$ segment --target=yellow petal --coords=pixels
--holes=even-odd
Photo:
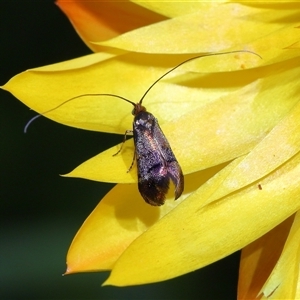
[[[237,6],[237,1],[205,1],[201,0],[187,1],[183,2],[179,1],[159,0],[161,1],[145,0],[142,1],[138,0],[130,0],[130,1],[149,9],[156,12],[169,17],[176,17],[178,16],[192,13],[196,11],[203,11],[203,17],[205,17],[205,13],[209,12],[209,10],[215,10],[215,14],[217,14],[218,10],[222,10],[222,6],[228,6],[234,2],[235,6],[230,6],[233,7]],[[280,21],[281,19],[276,17],[280,14],[285,14],[286,10],[290,10],[289,12],[291,19],[292,17],[297,18],[297,17],[292,15],[292,10],[299,8],[298,4],[294,2],[284,2],[284,3],[272,1],[273,2],[263,2],[260,0],[254,0],[250,2],[247,0],[238,1],[239,6],[244,5],[260,9],[260,13],[252,17],[257,20],[264,20],[267,22],[274,20]],[[224,21],[227,21],[226,15]],[[272,9],[272,13],[268,11]],[[283,13],[283,6],[285,11]],[[239,14],[239,11],[235,12]],[[215,18],[211,19],[215,21]]]
[[[181,2],[165,0],[156,1],[148,0],[141,1],[137,0],[131,0],[131,2],[133,2],[150,10],[160,14],[163,15],[170,17],[175,17],[187,14],[194,13],[195,11],[199,11],[201,10],[203,11],[208,7],[212,8],[214,3],[204,2],[202,0],[190,1]]]
[[[297,199],[300,188],[299,183],[300,140],[299,135],[300,104],[298,104],[250,154],[235,161],[224,169],[205,185],[189,197],[175,209],[136,240],[124,253],[117,262],[107,283],[118,285],[126,285],[144,283],[168,279],[199,268],[225,256],[245,246],[277,225],[300,207],[300,203]],[[158,262],[141,271],[139,264],[151,259],[149,255],[153,255],[152,261]],[[186,262],[170,269],[166,266],[172,261],[179,261]],[[130,272],[129,280],[120,278],[121,272]],[[254,182],[259,180],[262,190]],[[166,255],[159,258],[160,253],[167,253]],[[127,270],[131,260],[131,271]],[[156,234],[157,242],[152,241]],[[172,248],[172,254],[166,250]],[[137,267],[132,269],[132,264]],[[163,245],[159,241],[164,241]],[[146,254],[147,250],[150,254]]]
[[[299,29],[295,28],[298,24],[298,20],[293,17],[295,13],[295,7],[293,6],[284,10],[269,8],[263,9],[244,5],[237,3],[228,3],[224,4],[216,4],[204,5],[202,9],[193,13],[177,17],[147,26],[125,33],[107,41],[96,43],[100,45],[131,51],[147,53],[168,53],[166,54],[213,52],[219,52],[231,49],[247,49],[258,53],[263,57],[273,54],[278,54],[285,47],[299,40]],[[231,19],[229,23],[223,21]],[[280,20],[287,20],[287,22],[280,22]]]
[[[126,249],[132,241],[142,234],[175,207],[201,184],[208,180],[211,176],[220,170],[223,166],[218,167],[196,173],[186,177],[184,196],[174,202],[173,190],[168,193],[165,205],[158,207],[154,207],[147,205],[138,192],[136,184],[128,185],[117,185],[105,196],[84,223],[76,235],[70,247],[67,257],[67,269],[66,273],[82,272],[94,270],[100,270],[111,269],[118,258]]]
[[[141,200],[138,194],[136,185],[117,185],[105,196],[84,223],[82,227],[76,235],[70,247],[67,257],[67,273],[82,272],[87,271],[111,269],[115,262],[121,254],[135,238],[158,220],[163,212],[168,210],[169,206],[175,205],[175,202],[168,202],[169,204],[162,208],[151,207]]]
[[[109,1],[77,1],[73,0],[65,1],[59,0],[56,3],[60,8],[68,17],[70,21],[79,35],[83,40],[93,51],[97,52],[102,48],[95,44],[96,41],[102,41],[113,37],[128,31],[157,22],[164,20],[166,18],[162,16],[128,1],[115,2]]]
[[[151,84],[163,74],[177,63],[179,58],[174,57],[164,58],[166,57],[155,58],[144,55],[139,56],[132,54],[118,56],[110,59],[113,55],[105,53],[99,53],[71,61],[26,71],[12,78],[3,88],[9,91],[31,108],[40,113],[53,109],[73,97],[89,93],[111,93],[123,96],[137,102]],[[90,97],[86,96],[66,103],[58,108],[46,114],[44,116],[67,125],[85,129],[118,133],[123,133],[132,126],[132,118],[131,114],[132,106],[124,101],[111,97]],[[189,88],[165,84],[166,88],[162,92],[159,88],[159,84],[151,93],[151,97],[145,98],[145,104],[150,111],[160,111],[160,124],[171,117],[179,116],[192,109],[186,102],[182,102],[182,98],[187,98]],[[178,91],[179,98],[165,102],[162,98],[162,93],[170,91],[170,97]],[[166,106],[172,111],[172,115],[165,113]]]
[[[154,256],[149,258],[150,263],[145,264],[145,270],[149,271],[148,275],[150,278],[145,278],[145,274],[141,273],[141,281],[136,278],[136,273],[129,273],[134,276],[131,281],[122,281],[118,274],[122,268],[125,273],[129,265],[122,266],[123,257],[125,256],[125,265],[126,263],[126,256],[130,259],[132,259],[132,263],[131,267],[133,272],[137,271],[135,267],[135,259],[130,252],[136,250],[136,243],[140,244],[138,240],[136,240],[121,257],[117,263],[121,263],[121,268],[118,272],[118,268],[111,273],[111,276],[105,284],[122,285],[126,285],[144,283],[154,281],[158,281],[170,278],[166,272],[170,272],[172,270],[177,273],[174,277],[179,275],[177,266],[180,260],[177,261],[178,256],[173,262],[174,252],[178,249],[169,248],[168,252],[160,252],[160,258],[157,259],[156,254],[156,249],[152,249]],[[188,246],[182,240],[182,235],[191,233],[183,229],[177,230],[179,224],[181,224],[185,218],[190,216],[186,215],[187,216],[182,216],[180,222],[173,228],[167,228],[163,229],[160,235],[155,238],[153,246],[154,248],[158,244],[160,249],[165,243],[169,244],[169,239],[175,239],[178,235],[179,243],[177,247],[181,246],[181,250]],[[233,162],[233,163],[216,175],[215,182],[216,185],[221,182],[224,177],[226,178],[237,163]],[[161,259],[165,260],[165,258],[169,260],[166,267],[161,264]],[[151,228],[139,238],[143,240],[144,235],[149,233],[154,228]],[[140,256],[141,262],[145,263],[144,259],[147,257]],[[150,246],[143,243],[142,249],[143,248]],[[160,276],[156,276],[159,271],[163,278]],[[148,269],[152,267],[157,268],[157,270]],[[203,201],[200,198],[199,207]],[[206,192],[205,191],[203,199],[205,200],[205,196]],[[143,255],[143,251],[139,255]],[[114,277],[116,272],[116,280]],[[190,182],[190,179],[185,181]],[[162,234],[164,239],[161,239]],[[187,179],[188,175],[184,178]],[[188,201],[189,197],[185,200]],[[185,201],[181,204],[184,205]],[[208,189],[208,193],[209,195],[209,187]],[[158,225],[154,225],[155,228]],[[161,220],[163,223],[164,219]],[[162,268],[158,270],[161,266]],[[174,264],[175,260],[176,264]]]
[[[260,291],[275,265],[282,251],[294,219],[294,215],[293,215],[266,234],[252,243],[243,248],[241,258],[239,273],[238,295],[237,300],[259,299]]]
[[[191,103],[190,108],[183,116],[161,126],[172,147],[177,158],[186,174],[214,166],[233,159],[251,151],[257,144],[293,107],[298,101],[296,90],[298,85],[299,69],[291,67],[298,64],[292,60],[286,64],[268,66],[260,69],[260,76],[266,76],[263,80],[254,82],[243,88],[238,86],[239,79],[242,75],[238,72],[225,73],[224,75],[215,75],[214,88],[205,90],[206,94],[210,101],[201,107],[196,108],[197,96],[184,100]],[[133,182],[135,171],[126,173],[132,161],[133,151],[132,141],[125,144],[121,153],[115,157],[111,157],[119,148],[114,147],[87,161],[71,172],[68,176],[79,177],[102,181],[128,183]],[[271,140],[262,145],[252,154],[252,158],[263,154],[267,154],[265,162],[252,168],[261,169],[266,168],[265,173],[261,173],[261,177],[269,172],[298,149],[298,145],[286,144],[286,149],[281,153],[277,153],[275,157],[270,156],[267,164],[269,149],[274,149],[274,144],[277,148],[278,142],[276,138],[278,133],[284,139],[290,136],[285,134],[291,130],[297,134],[299,112],[295,111],[286,122],[281,124],[271,136]],[[228,80],[229,82],[237,82],[237,91],[231,92],[221,98],[219,93],[226,93],[217,85]],[[254,80],[257,70],[243,70],[243,80]],[[245,170],[244,175],[239,179],[256,176],[256,172],[248,173],[250,169],[244,169],[248,162],[240,168]],[[158,120],[167,116],[159,113],[166,110],[158,110]],[[113,168],[109,168],[109,164],[113,164]],[[201,80],[199,84],[204,84]],[[285,146],[284,142],[281,146]]]
[[[299,269],[300,249],[299,245],[300,233],[300,216],[298,211],[295,217],[294,222],[283,250],[281,256],[272,273],[264,286],[261,291],[264,296],[262,299],[299,299],[298,283],[299,281]]]
[[[111,284],[119,286],[161,281],[198,269],[242,248],[270,230],[300,208],[299,196],[300,190],[300,155],[298,154],[290,160],[268,176],[260,180],[262,191],[256,183],[226,195],[222,194],[224,178],[228,181],[236,181],[239,173],[235,174],[234,169],[242,159],[238,160],[224,169],[213,179],[189,197],[134,241],[118,259],[106,284]]]
[[[116,155],[122,144],[111,148],[92,158],[84,162],[69,173],[64,175],[66,177],[70,177],[83,178],[91,180],[103,182],[118,183],[130,183],[137,182],[137,175],[136,162],[130,170],[130,167],[133,161],[134,151],[134,147],[133,140],[131,139],[124,144],[121,152]]]

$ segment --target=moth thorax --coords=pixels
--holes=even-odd
[[[142,126],[146,129],[147,127],[148,129],[152,128],[155,121],[155,119],[153,115],[152,114],[145,111],[141,111],[137,116],[136,115],[134,121],[136,125],[138,125]]]
[[[134,107],[132,111],[132,115],[136,116],[137,115],[141,112],[144,111],[145,113],[146,109],[145,107],[140,104],[142,103],[137,103]]]

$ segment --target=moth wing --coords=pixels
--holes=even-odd
[[[169,184],[170,180],[168,176],[162,175],[163,173],[167,174],[167,169],[160,165],[156,167],[151,170],[151,175],[146,178],[139,178],[138,187],[141,194],[145,201],[150,204],[154,206],[158,206],[163,205],[165,201],[165,197],[167,193],[169,188]]]
[[[180,167],[164,134],[154,116],[150,113],[144,111],[135,116],[133,127],[138,173],[138,187],[141,195],[147,203],[156,206],[164,204],[167,192],[168,192],[170,180],[171,179],[175,186],[175,201],[182,194],[184,182],[182,172]]]
[[[166,195],[169,189],[170,179],[171,179],[175,187],[175,200],[179,198],[183,192],[184,184],[184,178],[180,167],[177,161],[172,161],[166,165],[163,163],[159,164],[152,168],[148,176],[139,176],[138,188],[142,196],[146,202],[152,205],[157,206],[163,205],[165,201]]]
[[[175,200],[178,199],[181,195],[183,191],[184,187],[184,179],[182,171],[180,166],[177,161],[173,161],[168,164],[168,175],[172,181],[175,187]]]

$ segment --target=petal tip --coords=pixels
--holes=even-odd
[[[71,269],[70,269],[68,265],[67,266],[65,273],[62,274],[62,276],[68,275],[72,273],[73,273]]]
[[[107,279],[105,282],[103,282],[101,286],[102,286],[102,287],[111,285],[108,281]]]

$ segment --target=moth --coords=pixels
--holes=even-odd
[[[158,206],[164,204],[166,195],[169,189],[170,180],[172,181],[175,187],[175,200],[181,196],[184,188],[184,177],[180,166],[170,146],[168,141],[160,127],[156,118],[149,112],[147,112],[145,107],[141,104],[142,100],[136,104],[130,101],[134,107],[132,113],[134,115],[133,126],[133,133],[135,149],[133,163],[136,157],[138,174],[138,188],[141,195],[147,203],[154,206]],[[125,139],[127,133],[132,131],[130,130],[125,132]],[[120,152],[119,150],[116,154]]]
[[[180,197],[184,189],[184,177],[180,166],[174,154],[168,141],[160,127],[158,122],[152,113],[148,112],[142,104],[145,97],[152,88],[162,79],[170,73],[182,65],[192,60],[206,56],[219,55],[234,53],[250,53],[261,57],[252,51],[244,50],[238,50],[229,52],[215,53],[211,53],[195,56],[184,61],[172,68],[157,79],[145,92],[137,104],[121,96],[107,93],[95,94],[86,94],[77,96],[67,100],[56,107],[32,118],[26,125],[24,131],[26,132],[29,125],[38,117],[56,109],[68,102],[75,99],[86,96],[108,96],[118,98],[132,104],[133,108],[132,113],[134,117],[132,130],[126,130],[123,143],[120,149],[115,155],[120,152],[129,132],[133,133],[135,149],[133,161],[129,169],[130,170],[135,160],[137,161],[138,184],[139,191],[144,200],[151,205],[155,206],[159,206],[164,204],[171,180],[174,185],[175,200]]]

